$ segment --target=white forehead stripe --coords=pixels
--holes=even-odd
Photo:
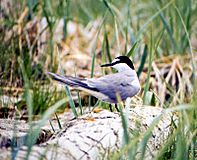
[[[118,61],[121,61],[119,59],[115,59],[111,62],[114,63]]]

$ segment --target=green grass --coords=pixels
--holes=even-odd
[[[83,114],[82,101],[78,92],[78,100],[80,108],[80,113],[78,113],[70,91],[68,87],[65,88],[67,100],[63,99],[65,92],[57,93],[56,89],[50,90],[49,86],[42,84],[49,84],[49,81],[44,73],[44,70],[56,72],[59,64],[62,71],[62,68],[60,56],[57,64],[54,50],[54,31],[57,23],[62,17],[64,21],[63,34],[64,41],[68,39],[67,26],[69,21],[73,21],[78,24],[86,26],[91,21],[99,20],[99,24],[96,30],[94,46],[90,54],[92,58],[91,65],[90,77],[94,77],[95,66],[97,61],[98,55],[97,50],[101,50],[102,63],[111,62],[116,55],[126,55],[132,58],[135,64],[139,63],[137,73],[140,78],[147,63],[147,75],[145,84],[142,86],[143,100],[145,104],[155,104],[152,98],[148,95],[150,88],[150,81],[153,61],[168,55],[177,55],[184,56],[190,54],[192,64],[193,78],[192,82],[194,91],[188,104],[181,104],[170,109],[172,101],[166,101],[162,107],[167,109],[167,112],[176,112],[179,118],[176,124],[174,122],[174,130],[165,143],[161,146],[155,159],[187,159],[194,160],[196,157],[196,134],[197,121],[196,108],[197,104],[196,99],[196,69],[195,54],[191,40],[191,35],[196,36],[197,6],[197,2],[190,0],[167,0],[159,1],[155,0],[151,1],[139,0],[141,1],[125,0],[121,1],[115,0],[79,0],[64,0],[54,1],[50,0],[38,1],[23,1],[19,0],[16,5],[12,6],[10,14],[8,14],[1,20],[0,35],[1,44],[0,45],[0,95],[4,94],[3,87],[8,86],[12,88],[17,87],[23,88],[24,91],[21,103],[17,103],[19,110],[24,101],[28,111],[28,121],[31,122],[35,114],[41,117],[39,123],[36,127],[31,127],[28,135],[27,144],[29,151],[26,158],[27,159],[43,125],[48,121],[50,115],[64,108],[66,102],[69,104],[76,118],[79,114]],[[13,28],[25,7],[29,6],[29,11],[22,24],[23,27],[36,16],[40,18],[45,17],[47,21],[47,28],[49,35],[44,53],[38,61],[33,61],[36,54],[37,45],[36,40],[29,48],[26,38],[22,39],[23,34],[19,35],[15,33],[7,40],[7,31]],[[118,159],[125,156],[131,159],[136,158],[137,150],[141,149],[140,159],[144,159],[144,155],[146,151],[146,144],[154,127],[159,122],[160,118],[156,119],[145,133],[140,133],[136,129],[131,137],[128,131],[127,118],[121,111],[122,124],[124,132],[124,136],[125,144],[118,153],[113,153],[113,159]],[[170,100],[176,94],[170,85],[166,84],[169,91]],[[101,108],[108,108],[107,104],[99,102]],[[45,63],[47,59],[50,59],[50,64],[46,68]],[[89,106],[95,107],[89,98]],[[15,151],[13,148],[13,159],[15,156]],[[177,100],[178,104],[185,101]],[[102,41],[102,46],[98,46],[100,41]],[[159,96],[154,90],[154,95]],[[35,68],[32,62],[36,62]],[[59,123],[59,127],[61,130],[61,124]],[[9,107],[2,103],[5,107]]]
[[[126,156],[127,157],[132,156],[131,160],[137,157],[139,158],[139,151],[141,151],[140,154],[140,159],[144,159],[144,155],[146,151],[146,149],[148,149],[146,145],[150,137],[151,137],[152,131],[154,129],[161,119],[166,113],[172,113],[177,112],[179,118],[176,124],[174,127],[172,134],[168,137],[167,141],[161,146],[155,158],[156,159],[160,160],[161,159],[194,159],[196,158],[196,132],[197,134],[196,127],[196,104],[192,105],[182,105],[169,109],[166,110],[166,112],[162,113],[161,116],[155,118],[155,119],[145,133],[142,133],[138,131],[136,135],[134,131],[132,137],[133,138],[128,139],[128,133],[124,132],[124,136],[127,140],[127,141],[120,151],[116,152],[112,155],[112,159],[120,159],[122,155]],[[127,126],[123,125],[124,130],[126,130]],[[125,124],[125,120],[123,120],[123,124]],[[124,117],[123,114],[122,117]]]

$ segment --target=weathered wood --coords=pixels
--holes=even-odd
[[[68,160],[77,159],[108,159],[111,153],[115,151],[119,151],[123,144],[123,129],[120,115],[117,113],[110,112],[106,110],[103,110],[97,113],[91,112],[84,115],[76,119],[67,122],[63,125],[63,129],[53,134],[54,135],[45,142],[38,145],[34,145],[29,158],[32,159],[37,159],[42,156],[45,159],[53,159],[55,156],[55,159],[70,159]],[[134,108],[130,108],[128,112],[128,128],[131,133],[135,130],[144,133],[149,127],[155,118],[159,116],[163,113],[163,109],[158,107],[140,106]],[[171,132],[171,114],[164,114],[159,122],[154,129],[151,137],[148,142],[148,148],[145,155],[147,159],[152,159],[157,151],[167,138]],[[10,158],[11,154],[9,149],[5,149],[1,149],[0,159],[4,159]],[[22,147],[17,155],[17,159],[23,159],[26,155],[27,147]],[[4,154],[1,152],[4,150]]]

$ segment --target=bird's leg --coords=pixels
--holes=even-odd
[[[113,105],[109,104],[110,111],[113,112],[112,107],[112,106]]]
[[[117,112],[121,112],[120,111],[118,107],[116,103],[115,105],[115,109],[116,107]]]
[[[115,110],[116,108],[117,112],[121,112],[120,111],[118,107],[116,103],[115,105]],[[109,104],[110,111],[113,112],[112,107],[112,106],[113,105]]]

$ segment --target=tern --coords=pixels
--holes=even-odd
[[[101,67],[111,67],[117,70],[119,72],[112,74],[106,75],[99,78],[80,78],[69,76],[64,76],[49,72],[48,73],[53,79],[65,85],[84,91],[97,98],[103,101],[107,102],[111,104],[115,104],[117,111],[119,111],[116,105],[119,101],[119,99],[124,102],[128,97],[132,97],[134,96],[139,92],[141,88],[139,80],[132,61],[126,56],[119,56],[114,59],[111,63],[101,65]],[[112,111],[111,106],[110,109]]]

